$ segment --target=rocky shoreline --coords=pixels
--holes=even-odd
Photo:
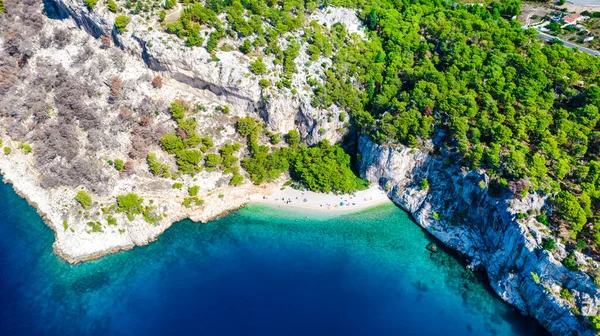
[[[521,199],[506,195],[492,197],[488,195],[489,179],[484,172],[464,171],[455,167],[445,165],[442,157],[436,157],[427,151],[407,148],[400,146],[391,147],[378,145],[363,136],[360,140],[359,151],[362,156],[361,175],[374,183],[385,185],[392,200],[412,215],[416,222],[450,248],[457,251],[471,262],[468,268],[485,270],[492,287],[500,297],[521,311],[535,318],[554,335],[595,335],[584,317],[597,315],[600,299],[596,286],[587,274],[568,270],[548,251],[541,248],[542,239],[550,234],[532,215],[518,221],[516,214],[537,211],[545,205],[545,197],[532,193]],[[573,294],[573,302],[561,297],[560,290],[567,287]],[[595,261],[578,254],[581,263],[594,268]],[[566,254],[564,245],[557,243],[557,255]],[[429,182],[429,188],[423,189],[419,183],[425,177]]]

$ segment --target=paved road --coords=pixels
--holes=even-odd
[[[545,33],[538,30],[538,36],[543,39],[547,41],[560,40],[563,44],[565,46],[571,48],[577,48],[581,51],[596,56],[600,56],[600,51],[598,51],[588,48],[566,41],[563,40],[551,35]]]
[[[566,2],[568,2],[576,5],[585,6],[596,7],[600,7],[600,2],[597,0],[570,0]]]

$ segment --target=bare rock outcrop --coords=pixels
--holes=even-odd
[[[151,70],[200,90],[208,90],[219,96],[223,96],[227,102],[238,110],[260,116],[272,131],[284,134],[293,129],[299,130],[304,140],[311,145],[325,138],[333,142],[339,141],[345,133],[344,123],[339,120],[340,109],[334,107],[327,111],[316,109],[310,103],[312,92],[306,89],[306,79],[320,69],[317,65],[307,68],[303,65],[309,60],[304,50],[296,61],[300,72],[294,75],[293,81],[298,92],[293,93],[288,89],[262,88],[257,84],[260,79],[249,71],[250,58],[237,51],[217,51],[212,55],[204,48],[190,48],[183,45],[182,41],[173,35],[164,33],[156,21],[147,22],[134,15],[125,33],[118,33],[113,26],[115,15],[99,5],[90,12],[80,0],[49,0],[53,10],[63,16],[69,16],[82,28],[95,37],[111,36],[116,44],[128,52],[141,58]],[[348,9],[334,8],[334,10],[317,11],[311,18],[328,25],[340,21],[346,24],[349,32],[360,32],[360,22],[354,13]],[[282,66],[272,66],[273,72],[262,76],[274,83],[279,80],[277,74]],[[231,39],[230,44],[235,45],[236,41]],[[265,57],[265,61],[270,61],[269,57]]]

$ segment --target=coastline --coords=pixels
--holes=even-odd
[[[156,226],[149,226],[141,220],[137,219],[133,222],[122,222],[127,231],[125,235],[106,232],[90,237],[89,233],[58,229],[64,217],[69,219],[69,228],[85,228],[85,221],[72,221],[68,213],[63,212],[64,204],[74,203],[74,191],[66,188],[59,190],[44,190],[34,183],[36,174],[29,164],[27,155],[15,153],[6,160],[0,160],[0,174],[3,182],[9,185],[18,196],[26,200],[40,216],[43,222],[53,230],[54,237],[53,252],[61,259],[71,264],[75,264],[100,258],[112,254],[133,249],[136,246],[144,246],[153,242],[173,224],[185,219],[189,219],[200,224],[224,217],[250,203],[261,204],[280,209],[308,211],[313,214],[329,214],[338,215],[355,212],[392,202],[378,185],[373,185],[369,188],[352,194],[337,195],[295,190],[289,187],[282,187],[285,179],[259,186],[248,184],[238,187],[223,187],[205,191],[202,198],[206,200],[205,205],[192,209],[181,208],[178,198],[172,195],[172,191],[162,195],[152,192],[143,192],[142,196],[159,201],[168,208],[167,217]],[[110,201],[105,197],[96,197],[99,202]],[[20,166],[28,169],[16,169]]]
[[[342,214],[343,213],[350,213],[368,209],[383,204],[392,202],[388,197],[386,192],[377,185],[373,184],[367,189],[358,191],[352,194],[342,194],[338,195],[331,193],[320,193],[309,191],[302,191],[286,187],[275,191],[268,195],[255,194],[248,196],[249,203],[261,204],[283,209],[309,210],[313,212]]]
[[[270,299],[280,302],[281,294],[288,293],[298,301],[297,291],[289,291],[290,286],[302,291],[310,283],[311,307],[323,307],[323,313],[328,313],[330,298],[349,298],[347,302],[360,302],[353,296],[358,288],[371,298],[379,293],[385,299],[391,291],[389,273],[399,274],[393,288],[406,289],[411,295],[396,296],[398,305],[414,310],[408,297],[419,297],[433,284],[443,288],[444,302],[455,302],[471,323],[474,331],[485,330],[485,322],[510,311],[512,316],[521,317],[487,292],[483,292],[472,277],[463,280],[462,274],[468,273],[451,258],[439,253],[432,259],[424,248],[427,242],[422,230],[398,207],[384,205],[354,214],[313,220],[302,217],[297,220],[287,210],[273,211],[267,206],[249,205],[246,209],[208,225],[199,225],[187,220],[177,224],[160,239],[150,246],[114,255],[73,267],[55,256],[50,247],[53,236],[28,205],[5,185],[3,190],[15,206],[6,210],[3,251],[7,259],[7,302],[13,302],[16,308],[5,313],[5,321],[36,321],[25,325],[15,322],[1,328],[7,336],[17,333],[49,335],[122,332],[134,327],[149,335],[146,318],[170,311],[189,315],[190,330],[197,328],[197,317],[200,311],[227,322],[227,313],[213,307],[229,307],[250,291],[255,299],[233,314],[248,316],[244,312]],[[339,277],[331,276],[330,271],[355,283],[342,294],[330,288],[339,285]],[[180,320],[173,325],[166,319],[159,319],[161,330],[180,329]],[[118,319],[118,328],[96,329],[90,326],[103,326],[102,321]],[[468,318],[475,304],[482,309],[481,319]],[[509,332],[496,335],[511,336],[512,321],[509,317],[507,328],[493,328]],[[151,311],[142,310],[129,311],[131,305],[152,307]],[[459,293],[467,292],[470,305],[466,307]],[[283,292],[272,291],[270,283],[281,284]],[[87,307],[98,307],[93,314],[80,314]],[[297,311],[314,317],[314,309],[301,309]],[[490,302],[502,309],[495,314],[488,307]],[[430,313],[428,308],[417,312],[426,320]],[[424,294],[437,298],[441,296],[437,289]],[[444,316],[452,321],[459,321],[457,314]],[[432,309],[447,310],[447,306],[434,304]],[[364,288],[365,278],[377,280]],[[31,223],[31,229],[23,230],[20,224]],[[263,331],[274,330],[269,323],[265,323]],[[198,306],[198,297],[203,299],[202,308],[188,308]],[[459,330],[466,330],[466,323],[459,322]],[[281,281],[281,273],[294,282]],[[421,300],[423,306],[428,307],[431,300]],[[14,290],[10,283],[18,281],[19,287]],[[485,295],[484,305],[480,305],[480,294]],[[253,281],[241,281],[240,274],[244,280],[248,274]],[[247,320],[251,325],[256,317],[251,315]],[[230,296],[232,287],[240,290]],[[455,286],[466,281],[469,286]],[[274,312],[282,306],[273,304]],[[298,315],[285,313],[297,320]],[[421,271],[412,271],[415,264]],[[274,278],[272,269],[279,270]],[[316,322],[315,333],[321,327]],[[169,299],[175,294],[179,300]],[[428,274],[427,280],[419,275]],[[392,316],[397,308],[391,307]],[[227,324],[217,323],[225,329]],[[445,265],[451,268],[436,269]],[[304,275],[313,274],[308,280]],[[406,322],[394,320],[402,325]]]

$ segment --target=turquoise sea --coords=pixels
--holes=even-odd
[[[6,185],[0,183],[0,335],[446,335],[547,335],[534,320],[523,316],[497,298],[482,281],[466,270],[457,259],[444,252],[433,254],[424,248],[433,239],[411,221],[404,212],[392,205],[386,205],[359,213],[329,218],[322,214],[310,215],[259,206],[250,206],[224,218],[205,225],[184,221],[177,223],[152,244],[83,264],[71,266],[52,253],[53,233],[30,206]]]

